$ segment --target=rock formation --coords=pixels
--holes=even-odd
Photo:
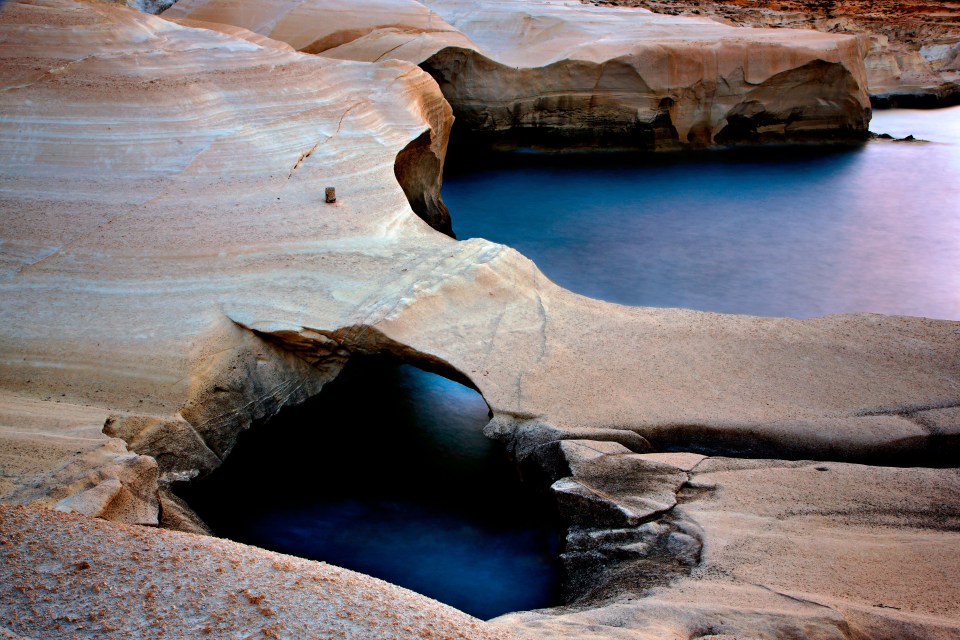
[[[435,233],[410,214],[405,192],[439,204],[438,176],[407,171],[403,189],[397,182],[397,157],[439,170],[452,115],[432,79],[411,64],[395,61],[375,64],[333,61],[295,53],[256,35],[243,39],[102,5],[44,1],[9,4],[0,16],[4,37],[18,46],[5,49],[3,64],[4,247],[2,264],[3,314],[10,330],[2,337],[5,424],[18,425],[27,416],[30,432],[42,433],[60,447],[90,458],[92,467],[114,459],[116,443],[99,434],[105,419],[116,413],[106,432],[136,443],[160,462],[161,479],[208,470],[231,448],[233,432],[291,402],[307,398],[338,371],[344,356],[332,354],[317,366],[238,327],[216,308],[232,304],[212,282],[223,276],[256,298],[268,272],[293,274],[301,268],[278,256],[302,254],[334,270],[316,269],[313,282],[352,307],[363,300],[365,276],[355,270],[359,246],[380,245],[369,265],[389,274],[396,226],[406,235],[434,237]],[[25,474],[16,471],[4,482],[4,495],[35,499],[36,485],[21,486]],[[68,262],[87,284],[67,287],[57,265]],[[323,205],[323,188],[331,182],[341,189],[337,205]],[[292,277],[289,301],[302,300],[305,282]],[[227,424],[212,408],[232,406]],[[42,462],[37,450],[25,442],[20,450]],[[173,445],[179,455],[165,457],[158,447]]]
[[[651,498],[651,517],[638,527],[597,527],[598,518],[584,511],[571,531],[563,560],[580,587],[575,605],[550,610],[504,616],[496,621],[539,637],[644,639],[720,637],[769,638],[957,638],[958,583],[950,578],[960,567],[955,551],[960,541],[960,474],[957,469],[891,468],[838,463],[730,459],[682,454],[637,455],[582,441],[574,446],[595,451],[587,462],[581,453],[567,454],[574,474],[609,480],[626,465],[644,471],[640,485]]]
[[[641,7],[669,15],[711,15],[730,24],[799,29],[814,29],[825,32],[862,35],[869,47],[865,60],[868,84],[873,103],[880,107],[935,107],[960,103],[960,7],[956,2],[924,2],[920,0],[780,0],[773,2],[762,0],[741,1],[735,0],[589,0],[591,5],[600,5]]]
[[[508,248],[477,239],[458,242],[438,231],[440,171],[452,117],[435,81],[410,61],[348,62],[301,53],[235,26],[213,30],[83,0],[8,1],[0,20],[0,148],[3,183],[0,282],[0,502],[36,504],[117,521],[203,529],[166,486],[208,472],[229,454],[240,431],[316,394],[353,354],[387,354],[474,385],[494,413],[486,433],[503,441],[526,473],[550,485],[570,526],[567,544],[571,608],[508,618],[502,624],[606,637],[773,633],[779,629],[826,629],[822,633],[901,638],[906,632],[958,634],[956,591],[922,596],[918,584],[956,573],[956,470],[900,470],[884,464],[954,465],[960,431],[960,323],[853,314],[804,321],[617,306],[577,296],[554,285],[527,259]],[[216,612],[239,587],[216,571],[218,557],[249,558],[255,569],[238,577],[252,594],[327,571],[299,561],[283,577],[264,568],[284,559],[228,543],[92,523],[67,516],[4,507],[1,548],[19,561],[0,563],[1,588],[36,585],[0,599],[0,616],[13,634],[45,634],[49,611],[84,610],[96,619],[51,621],[94,637],[121,614],[99,614],[95,583],[76,577],[84,545],[111,553],[109,572],[160,566],[191,583],[204,581],[199,608]],[[857,590],[826,574],[838,556],[864,559]],[[358,603],[370,582],[345,578],[331,599]],[[120,589],[144,595],[154,575],[143,572]],[[417,600],[410,605],[444,626],[451,616]],[[269,628],[271,616],[252,613],[237,629]],[[912,562],[909,550],[922,541],[930,555]],[[905,552],[892,574],[879,560]],[[337,187],[337,203],[323,202],[327,186]],[[860,549],[868,529],[878,546]],[[474,625],[470,638],[497,631]],[[910,586],[890,588],[891,574]]]
[[[0,504],[0,638],[109,637],[223,638],[389,638],[393,639],[452,638],[484,640],[512,640],[518,636],[412,592],[354,572],[211,537],[168,531],[155,531],[31,508]]]
[[[181,0],[163,15],[236,25],[288,43],[298,50],[334,58],[373,61],[394,58],[415,62],[434,76],[457,116],[460,143],[504,147],[636,149],[670,149],[785,140],[861,139],[870,116],[860,45],[855,38],[806,31],[789,33],[772,29],[737,29],[711,20],[665,16],[642,11],[604,9],[549,0],[474,1],[439,0],[391,2],[366,0],[345,5],[337,0],[269,0]]]

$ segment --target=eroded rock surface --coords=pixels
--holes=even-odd
[[[138,457],[99,433],[109,415],[116,415],[106,430],[159,460],[164,475],[208,472],[229,451],[238,432],[289,403],[305,400],[336,374],[345,357],[329,349],[320,363],[238,328],[218,307],[227,301],[207,285],[224,277],[252,293],[266,284],[261,276],[293,267],[288,258],[303,251],[310,263],[327,261],[348,278],[332,277],[350,307],[362,299],[350,237],[367,238],[375,270],[392,271],[386,229],[411,213],[395,176],[394,159],[412,141],[437,136],[439,151],[426,144],[423,154],[442,153],[452,117],[433,81],[411,64],[393,61],[378,65],[324,60],[271,45],[195,28],[98,3],[42,2],[9,4],[0,15],[0,30],[11,45],[2,53],[4,160],[3,316],[13,330],[0,339],[8,442],[25,441],[4,449],[4,498],[21,501],[37,499],[44,486],[87,488],[109,478],[100,502],[114,495],[116,474],[100,472]],[[68,287],[48,269],[64,259],[86,284]],[[85,483],[64,482],[66,450],[78,457],[76,474]],[[322,205],[323,186],[337,184],[343,197],[337,205]],[[403,224],[415,237],[434,234],[415,217]],[[202,191],[218,200],[229,192],[231,205],[203,205]],[[340,260],[325,250],[340,237]],[[87,356],[70,346],[90,338]],[[295,275],[290,302],[303,298]],[[36,451],[55,446],[63,455],[38,455]],[[82,431],[83,445],[62,439]],[[334,274],[318,270],[316,286]],[[38,466],[35,482],[26,467]],[[153,487],[153,523],[158,511]]]
[[[826,0],[815,2],[800,0],[780,0],[773,2],[762,0],[692,0],[688,2],[672,0],[589,0],[589,4],[641,7],[669,15],[711,15],[731,24],[800,29],[816,29],[823,32],[862,35],[869,47],[865,60],[869,88],[874,104],[883,107],[922,107],[945,106],[960,103],[960,3],[954,1],[926,2],[922,0]]]
[[[862,139],[870,117],[860,45],[855,38],[818,33],[736,28],[706,19],[658,15],[643,11],[605,9],[550,0],[502,0],[483,2],[452,0],[400,1],[368,0],[346,4],[332,0],[293,1],[289,0],[181,0],[163,15],[237,25],[286,42],[298,50],[336,58],[373,61],[395,58],[415,62],[434,75],[455,112],[460,142],[505,147],[666,149],[789,140]]]
[[[101,432],[105,416],[102,408],[3,394],[0,409],[0,501],[37,504],[51,508],[124,522],[151,525],[158,525],[159,507],[157,492],[159,475],[156,461],[148,456],[129,451],[122,440],[105,437]]]
[[[511,624],[595,631],[603,637],[674,630],[703,635],[722,615],[728,628],[758,635],[813,622],[832,633],[841,626],[957,633],[957,595],[868,602],[887,586],[878,551],[861,575],[876,586],[850,594],[834,581],[817,591],[813,579],[735,568],[782,550],[783,535],[807,536],[789,566],[810,562],[823,572],[818,534],[838,532],[834,552],[855,547],[864,527],[882,527],[879,549],[901,549],[889,541],[930,541],[931,555],[907,574],[913,590],[952,539],[956,507],[955,470],[882,469],[868,464],[955,464],[960,393],[960,322],[867,315],[837,316],[804,321],[617,306],[584,298],[558,288],[517,251],[481,240],[455,241],[424,222],[411,205],[432,203],[452,115],[433,78],[408,61],[354,62],[303,54],[233,27],[224,33],[100,4],[66,0],[7,2],[0,19],[0,143],[2,234],[0,260],[0,501],[43,505],[121,521],[204,529],[166,490],[166,482],[207,472],[229,454],[240,431],[318,393],[354,353],[388,354],[476,386],[495,414],[486,433],[503,441],[524,469],[535,469],[556,486],[572,523],[566,552],[572,598],[589,609],[529,616]],[[77,545],[104,526],[16,509],[30,553],[45,553],[29,536],[63,535]],[[736,461],[722,470],[696,457],[706,455],[817,459],[815,463]],[[845,473],[830,500],[802,496],[826,490],[816,464]],[[72,581],[51,600],[70,608],[90,596]],[[780,485],[790,488],[803,516],[778,512]],[[898,518],[891,505],[915,499],[918,525]],[[747,557],[721,545],[727,539],[757,541]],[[154,532],[138,531],[147,546],[165,544]],[[843,514],[832,508],[849,492],[853,507]],[[740,529],[715,514],[742,513]],[[326,186],[337,188],[337,204],[322,202]],[[236,548],[205,540],[214,556]],[[43,618],[11,630],[29,634]],[[621,597],[636,599],[622,615]]]
[[[14,637],[51,638],[55,637],[272,638],[388,638],[392,639],[455,638],[486,640],[508,640],[519,637],[415,593],[355,572],[211,537],[120,525],[34,508],[0,505],[0,623]]]
[[[565,564],[583,583],[587,571],[593,590],[576,593],[574,605],[548,611],[508,615],[496,621],[543,637],[649,639],[670,637],[697,638],[708,636],[760,638],[956,638],[959,632],[956,605],[960,595],[954,576],[960,567],[955,550],[960,541],[960,472],[956,469],[889,468],[847,464],[718,458],[676,458],[674,470],[688,478],[676,495],[678,505],[668,513],[633,528],[575,528],[569,533]],[[663,454],[641,457],[669,465]]]

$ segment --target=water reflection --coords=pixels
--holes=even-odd
[[[405,365],[356,360],[312,402],[242,436],[220,470],[182,494],[219,535],[262,547],[328,562],[367,573],[425,594],[481,618],[556,604],[558,535],[550,511],[521,484],[502,451],[480,432],[488,418],[488,408],[478,393],[448,380]]]
[[[625,304],[686,307],[721,312],[800,317],[863,311],[960,319],[960,107],[936,112],[879,112],[873,124],[874,130],[935,140],[934,144],[872,143],[856,149],[780,150],[647,157],[601,156],[548,157],[528,155],[495,158],[494,164],[453,165],[445,177],[444,193],[459,238],[482,237],[513,246],[534,260],[546,274],[561,285],[589,296]]]

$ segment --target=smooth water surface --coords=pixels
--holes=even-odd
[[[876,111],[871,130],[901,137],[911,134],[932,143],[872,142],[858,148],[776,149],[761,152],[729,151],[646,156],[590,155],[551,156],[508,154],[463,166],[453,165],[445,175],[443,193],[459,238],[481,237],[512,246],[535,261],[547,276],[564,287],[591,297],[626,304],[803,318],[845,312],[871,312],[960,320],[960,107],[934,111]]]
[[[478,393],[444,378],[408,366],[372,361],[353,363],[314,400],[242,435],[220,470],[181,493],[216,533],[231,539],[360,571],[430,596],[481,618],[557,604],[557,571],[558,535],[551,512],[520,483],[504,452],[480,432],[488,420],[488,408]]]

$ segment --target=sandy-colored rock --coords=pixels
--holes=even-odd
[[[260,34],[237,26],[219,23],[211,23],[200,20],[186,19],[179,19],[167,17],[171,22],[187,27],[206,29],[222,32],[228,35],[246,40],[263,47],[268,47],[291,52],[294,51],[293,47],[284,42],[263,36]]]
[[[708,458],[700,463],[679,495],[681,503],[671,515],[695,532],[703,546],[698,564],[685,576],[661,587],[649,582],[645,590],[614,574],[605,579],[623,581],[617,597],[593,605],[506,616],[497,621],[548,638],[699,638],[711,634],[727,634],[739,638],[956,638],[960,632],[960,590],[954,576],[960,568],[955,550],[960,542],[960,473],[957,469],[886,468],[844,464]],[[672,570],[675,553],[663,559],[666,570]],[[655,559],[656,548],[644,552]],[[628,536],[620,534],[621,549]]]
[[[956,503],[952,471],[883,469],[818,461],[843,479],[832,498],[812,464],[716,463],[644,459],[656,449],[877,462],[940,463],[957,441],[941,438],[960,399],[960,322],[854,314],[803,321],[613,306],[563,291],[516,251],[478,239],[459,243],[423,222],[410,203],[434,204],[452,112],[431,77],[408,61],[354,62],[303,54],[253,38],[191,27],[124,9],[74,0],[9,1],[0,14],[0,117],[0,174],[4,175],[0,261],[0,500],[73,509],[93,516],[153,524],[166,515],[190,523],[162,491],[160,469],[190,475],[214,464],[192,433],[217,460],[227,456],[241,431],[317,394],[353,354],[388,354],[475,385],[495,415],[485,432],[504,441],[523,465],[540,465],[551,482],[569,477],[571,499],[607,494],[574,514],[617,508],[621,515],[602,524],[585,517],[569,534],[567,563],[576,576],[570,595],[592,604],[584,619],[611,637],[638,629],[638,622],[614,628],[604,620],[623,593],[647,593],[631,610],[645,632],[691,620],[691,599],[705,602],[698,621],[733,611],[741,629],[837,628],[838,620],[862,629],[956,629],[957,621],[940,611],[959,600],[952,590],[927,599],[918,588],[927,559],[903,569],[915,594],[873,606],[888,569],[877,560],[903,541],[929,543],[931,563],[949,545]],[[128,534],[150,550],[185,538],[9,508],[25,538],[16,547],[26,563],[50,537],[118,556],[105,575],[117,575],[134,561],[124,548],[94,541]],[[842,580],[811,586],[856,535],[828,548],[817,542],[884,526],[876,555],[863,551],[865,590],[845,595]],[[233,611],[227,581],[198,602],[185,623],[202,632],[211,611]],[[98,612],[88,583],[73,582],[43,607]],[[800,577],[764,572],[756,561],[794,534],[804,542],[784,564]],[[239,546],[191,537],[209,562],[222,562]],[[7,627],[28,636],[46,624],[82,624],[51,614]],[[811,605],[772,594],[751,581],[782,591],[797,590],[840,605]],[[274,576],[256,559],[242,588],[267,588]],[[128,574],[123,593],[146,593],[155,573]],[[217,566],[172,565],[206,587]],[[107,428],[152,452],[145,457],[100,431],[111,414],[120,417]],[[243,609],[231,629],[280,620]],[[774,511],[790,497],[813,521]],[[905,516],[891,508],[905,500],[921,505]],[[297,565],[288,580],[311,574],[317,565]],[[836,512],[846,493],[856,506],[849,514]],[[728,531],[750,554],[722,544]],[[721,518],[724,512],[743,515],[743,528]],[[337,203],[323,202],[328,185],[337,188]],[[1,570],[38,571],[36,562]],[[644,589],[664,589],[658,601]]]
[[[419,64],[436,78],[456,114],[461,141],[508,146],[668,149],[748,142],[814,139],[856,139],[865,132],[870,115],[861,47],[855,38],[818,33],[736,28],[706,19],[658,15],[644,11],[609,9],[552,0],[423,0],[340,2],[336,0],[269,0],[181,0],[163,15],[233,24],[282,40],[299,50],[336,58],[375,61],[394,57]]]
[[[18,328],[2,339],[4,387],[18,390],[3,402],[8,415],[2,472],[6,497],[16,501],[42,498],[45,486],[55,503],[65,498],[61,488],[90,489],[84,477],[130,454],[98,433],[108,415],[132,413],[170,424],[181,424],[181,414],[218,456],[228,452],[237,432],[288,404],[309,398],[338,371],[344,358],[331,353],[322,364],[279,348],[238,327],[217,310],[216,294],[193,278],[232,271],[243,256],[282,265],[267,249],[282,236],[296,252],[322,247],[337,235],[377,235],[393,215],[411,215],[393,169],[393,161],[407,143],[435,130],[444,143],[452,116],[431,79],[409,64],[390,62],[379,65],[327,61],[102,5],[42,2],[6,6],[0,17],[4,38],[19,43],[2,53],[3,111],[5,188],[2,315]],[[77,289],[33,295],[27,282],[66,255],[78,265],[96,256],[115,266]],[[187,185],[195,180],[209,193],[231,194],[233,202],[203,225],[191,219],[204,208]],[[340,232],[323,241],[334,208],[318,216],[324,182],[341,186]],[[162,298],[176,290],[199,303],[194,312]],[[374,138],[356,139],[357,132],[389,119],[397,121]],[[215,460],[198,442],[195,470],[208,470]],[[70,344],[84,334],[91,339],[89,354],[67,363],[80,353]],[[352,210],[364,200],[379,214],[367,217]],[[82,446],[62,437],[73,430],[83,432]],[[394,206],[378,207],[384,184]],[[425,233],[421,222],[411,219],[414,235]],[[106,371],[120,386],[104,385]],[[274,229],[274,238],[249,223]],[[261,104],[266,85],[274,99]],[[388,149],[381,157],[363,147]],[[349,258],[337,268],[351,272]],[[182,458],[174,471],[188,471]],[[65,465],[72,455],[84,460]]]
[[[352,353],[389,353],[471,382],[481,391],[497,417],[488,430],[523,458],[537,445],[569,437],[619,441],[633,452],[649,452],[646,434],[662,447],[679,445],[693,432],[722,434],[701,447],[713,453],[742,449],[744,440],[763,442],[752,454],[793,455],[806,435],[822,431],[817,444],[801,449],[806,458],[849,450],[848,458],[868,461],[878,453],[920,456],[930,449],[921,424],[897,414],[960,405],[958,323],[882,316],[839,316],[803,321],[623,307],[585,299],[558,288],[517,252],[478,239],[457,243],[435,232],[414,215],[395,174],[396,157],[427,131],[443,139],[451,118],[431,78],[407,62],[355,63],[298,54],[120,9],[73,12],[69,0],[8,4],[0,19],[6,38],[24,41],[4,50],[3,131],[6,185],[0,348],[4,357],[0,383],[12,395],[90,405],[103,411],[188,422],[218,458],[228,453],[239,431],[315,394]],[[323,189],[332,184],[339,190],[336,205],[323,204]],[[54,14],[73,29],[45,28]],[[864,435],[865,422],[882,426]]]
[[[161,488],[158,493],[158,497],[160,505],[160,515],[159,524],[162,528],[202,535],[214,535],[211,530],[184,500],[166,488]]]
[[[182,480],[192,479],[196,474],[210,472],[221,464],[221,459],[209,449],[204,441],[191,424],[182,418],[173,420],[144,416],[111,416],[104,425],[103,432],[108,436],[121,438],[126,442],[129,449],[153,457],[156,461],[162,474]]]
[[[960,437],[960,407],[950,407],[952,408],[938,409],[918,412],[912,416],[917,421],[928,428],[932,434],[948,439],[955,439]]]
[[[657,453],[645,454],[640,457],[646,460],[650,460],[673,466],[683,471],[691,471],[707,457],[699,454],[684,452],[677,453]]]
[[[518,636],[412,592],[354,572],[211,537],[106,523],[35,508],[0,505],[0,619],[11,633],[34,638],[77,637],[104,638],[322,638],[381,638],[398,640],[443,637],[477,640],[509,640]]]
[[[777,421],[751,426],[742,424],[674,425],[641,430],[644,436],[658,448],[671,450],[686,449],[709,453],[719,453],[744,457],[767,457],[774,454],[796,459],[810,458],[843,461],[868,461],[903,465],[915,460],[919,462],[930,461],[937,453],[937,445],[930,439],[931,431],[915,418],[892,414],[799,420]],[[838,440],[835,434],[842,430],[847,434]]]
[[[469,37],[445,21],[441,16],[417,0],[360,0],[349,2],[338,0],[311,0],[307,2],[291,0],[212,2],[204,0],[182,0],[163,13],[163,18],[178,19],[185,18],[238,26],[288,44],[295,49],[307,53],[321,53],[335,57],[373,61],[391,58],[419,62],[445,46],[476,48]]]
[[[573,471],[571,476],[558,480],[551,485],[561,515],[565,521],[580,525],[617,526],[637,525],[640,521],[673,508],[676,503],[675,494],[688,477],[673,467],[646,460],[637,455],[612,454],[572,463]]]
[[[106,437],[100,432],[105,416],[102,408],[4,394],[0,405],[0,502],[35,503],[59,509],[136,524],[158,524],[158,475],[156,462],[152,458],[129,451],[122,440]]]
[[[859,34],[869,43],[865,61],[869,89],[874,104],[883,107],[929,107],[956,104],[960,99],[960,68],[957,57],[960,46],[960,6],[955,2],[926,2],[922,0],[831,0],[820,2],[801,0],[603,0],[582,0],[591,4],[640,7],[668,15],[709,15],[731,24],[798,29],[813,29],[830,33]]]

